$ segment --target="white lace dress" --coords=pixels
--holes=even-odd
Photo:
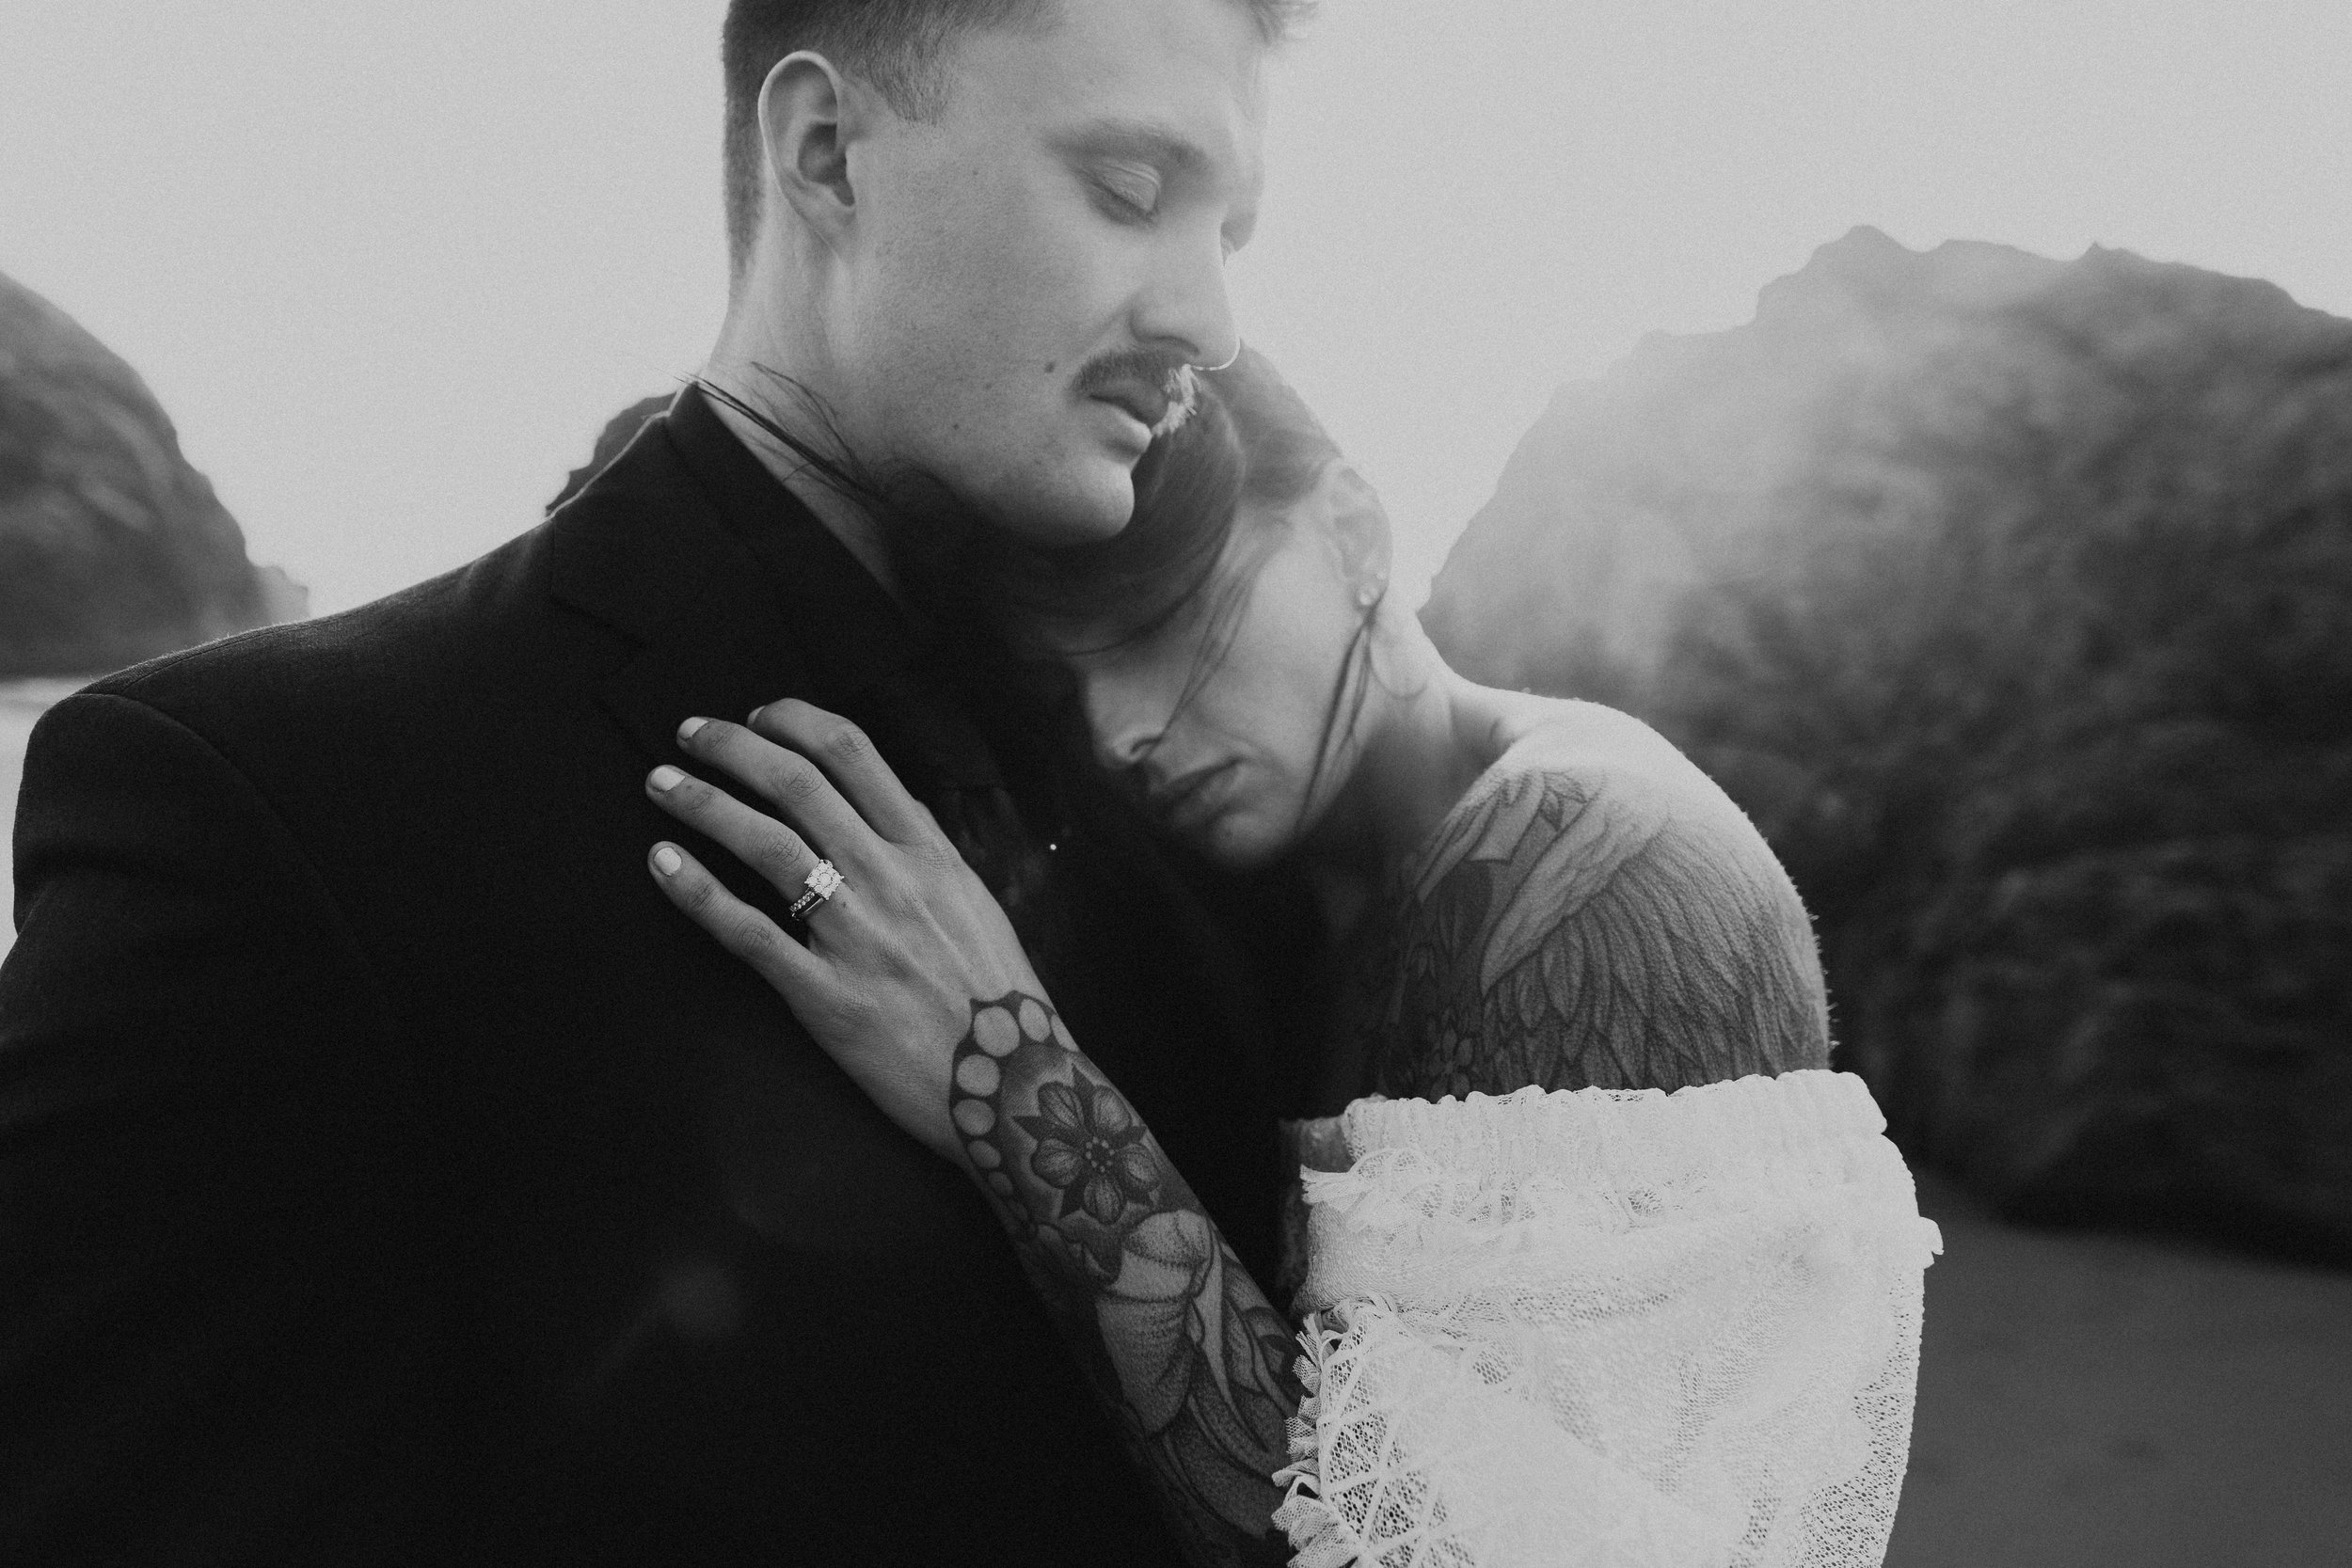
[[[1941,1245],[1866,1086],[1848,1073],[1803,1071],[1679,1090],[1472,1093],[1466,1101],[1358,1101],[1338,1121],[1347,1169],[1305,1171],[1306,1271],[1294,1308],[1308,1315],[1301,1370],[1310,1396],[1294,1424],[1282,1524],[1306,1568],[1548,1564],[1614,1568],[1841,1568],[1882,1562],[1908,1456],[1924,1269]]]

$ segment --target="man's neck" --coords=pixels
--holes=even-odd
[[[866,507],[845,496],[822,476],[812,472],[807,460],[723,400],[709,400],[722,421],[794,497],[803,502],[903,609],[912,609],[886,546],[880,522]],[[714,357],[700,378],[769,415],[771,420],[791,428],[771,399],[761,395],[759,383],[768,379],[755,371],[746,376],[743,366],[723,364]]]

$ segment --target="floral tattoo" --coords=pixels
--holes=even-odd
[[[1286,1421],[1295,1407],[1291,1331],[1248,1275],[1130,1103],[1080,1052],[1055,1010],[1041,998],[1019,993],[974,1004],[972,1025],[954,1054],[950,1110],[966,1157],[1011,1235],[1025,1267],[1152,1478],[1193,1558],[1201,1562],[1280,1561],[1285,1554],[1270,1518],[1280,1498],[1271,1476],[1287,1462]]]
[[[1043,1113],[1015,1118],[1038,1142],[1029,1163],[1032,1172],[1063,1193],[1058,1219],[1081,1208],[1100,1225],[1113,1225],[1131,1204],[1149,1204],[1156,1193],[1159,1173],[1152,1149],[1144,1146],[1144,1131],[1114,1090],[1091,1082],[1079,1070],[1071,1084],[1053,1082],[1041,1085],[1037,1096]]]

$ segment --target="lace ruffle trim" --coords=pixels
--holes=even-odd
[[[1663,1092],[1522,1090],[1506,1097],[1358,1102],[1345,1116],[1350,1169],[1301,1172],[1306,1203],[1351,1231],[1396,1231],[1427,1243],[1522,1244],[1529,1236],[1571,1228],[1616,1233],[1836,1194],[1844,1202],[1878,1202],[1915,1214],[1912,1181],[1866,1088],[1848,1073],[1803,1072]]]
[[[1353,1102],[1342,1117],[1345,1144],[1353,1155],[1382,1148],[1416,1148],[1444,1163],[1497,1171],[1560,1169],[1565,1158],[1616,1164],[1628,1159],[1689,1164],[1731,1156],[1810,1159],[1883,1133],[1885,1122],[1863,1081],[1850,1073],[1810,1069],[1773,1076],[1757,1075],[1675,1090],[1545,1090],[1531,1086],[1499,1097],[1473,1092],[1462,1101],[1369,1098]]]
[[[1323,1495],[1321,1418],[1325,1362],[1343,1337],[1340,1329],[1326,1326],[1320,1313],[1309,1313],[1299,1338],[1304,1353],[1295,1365],[1304,1396],[1287,1429],[1290,1464],[1272,1478],[1286,1489],[1284,1500],[1272,1516],[1275,1524],[1284,1530],[1295,1552],[1290,1568],[1343,1568],[1361,1560],[1365,1545]]]

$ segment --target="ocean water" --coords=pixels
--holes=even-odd
[[[5,956],[14,938],[11,842],[17,794],[21,780],[24,753],[35,722],[49,705],[87,682],[75,679],[47,679],[0,683],[0,820],[12,830],[0,835],[0,890],[7,890],[6,897],[0,900],[0,956]]]

